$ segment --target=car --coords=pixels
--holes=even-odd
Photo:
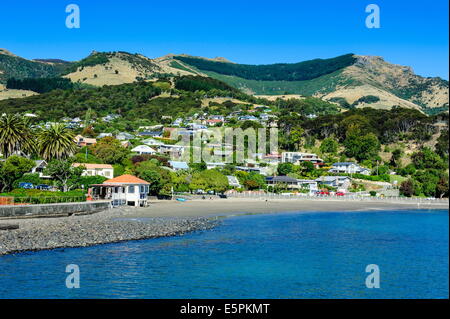
[[[345,196],[345,193],[343,192],[336,192],[336,194],[334,195],[339,196]]]
[[[20,183],[19,184],[19,188],[26,189],[34,189],[34,185],[31,183],[22,182]]]
[[[222,198],[226,199],[227,197],[227,195],[225,194],[219,194],[219,197]]]
[[[330,195],[329,191],[325,191],[324,190],[320,191],[317,191],[316,194],[318,196],[326,196]]]
[[[41,185],[37,185],[35,188],[40,190],[44,190],[48,191],[52,190],[53,187],[49,185],[45,184],[39,184]]]

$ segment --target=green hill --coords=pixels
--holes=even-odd
[[[252,65],[223,62],[214,61],[200,58],[184,56],[176,56],[173,58],[195,67],[200,70],[213,72],[224,75],[234,76],[249,80],[264,81],[301,81],[310,80],[328,74],[332,73],[355,63],[356,59],[353,54],[348,54],[328,59],[317,59],[290,64],[285,63],[265,65]]]
[[[21,79],[28,78],[45,78],[58,76],[61,70],[61,65],[56,63],[47,63],[28,60],[20,57],[0,53],[0,83],[6,83],[7,80],[11,78]]]

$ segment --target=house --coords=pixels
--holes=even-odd
[[[149,191],[149,187],[150,183],[135,176],[126,174],[105,181],[101,184],[92,184],[89,193],[94,199],[111,200],[113,206],[121,205],[142,206],[147,206],[147,198]]]
[[[233,187],[240,188],[242,187],[240,183],[239,184],[239,180],[234,176],[230,175],[227,176],[229,186]]]
[[[282,163],[286,163],[301,164],[299,163],[304,162],[308,161],[311,162],[316,166],[323,163],[323,160],[317,156],[318,155],[312,153],[294,152],[284,152],[280,155],[282,155]]]
[[[122,146],[122,147],[127,148],[131,147],[132,145],[130,141],[126,140],[122,141],[120,141],[120,142]]]
[[[207,128],[208,127],[202,124],[193,123],[189,123],[187,126],[188,129],[196,131],[199,130],[206,130]]]
[[[112,137],[112,133],[100,133],[97,137],[97,139],[100,139],[106,137]]]
[[[315,194],[318,190],[318,184],[315,180],[311,180],[299,179],[298,182],[300,186],[300,188],[307,189],[309,190],[309,194],[310,196],[315,195]]]
[[[241,121],[258,121],[258,118],[254,116],[249,115],[246,115],[238,117],[238,120]]]
[[[271,164],[278,164],[281,160],[281,156],[280,154],[276,152],[271,152],[273,153],[263,155],[261,159],[263,160],[261,161]]]
[[[184,146],[178,145],[168,145],[164,144],[164,145],[159,146],[158,150],[161,154],[170,156],[172,158],[177,158],[181,157],[184,152]]]
[[[160,146],[165,144],[161,141],[151,138],[150,138],[148,139],[147,139],[141,142],[143,143],[143,144],[151,146]]]
[[[346,188],[350,185],[351,179],[347,176],[322,176],[314,180],[319,184],[321,184],[333,187],[342,188]]]
[[[261,175],[267,175],[267,168],[265,167],[258,167],[240,166],[236,166],[235,169],[239,171],[242,171],[250,173],[252,172],[257,173]]]
[[[77,135],[74,140],[77,145],[81,147],[93,145],[97,143],[97,140],[94,138],[88,138],[84,137],[81,135]]]
[[[156,154],[156,151],[154,149],[147,145],[140,145],[135,147],[130,151],[138,153],[139,155],[148,154],[152,155]]]
[[[75,167],[84,166],[85,168],[83,171],[82,176],[102,176],[108,178],[112,178],[114,174],[114,170],[112,165],[108,164],[102,164],[80,163],[73,163],[72,166]]]
[[[207,161],[206,166],[208,170],[211,169],[220,168],[224,168],[226,165],[226,163],[218,162],[208,162]]]
[[[208,119],[207,121],[206,119],[206,124],[209,126],[214,126],[218,124],[219,123],[223,123],[223,121],[218,119]]]
[[[135,136],[126,132],[121,132],[116,135],[116,139],[121,140],[127,140],[134,139],[135,137]]]
[[[299,189],[300,187],[298,180],[294,178],[287,176],[269,176],[271,177],[266,177],[266,182],[268,186],[276,187],[276,186],[289,189]]]
[[[39,174],[39,177],[42,178],[50,178],[50,176],[44,175],[44,171],[47,166],[47,162],[44,160],[35,160],[35,166],[31,169],[31,173],[35,173]]]
[[[189,168],[187,162],[177,161],[169,161],[169,164],[173,170],[177,171],[184,170],[188,170]]]
[[[338,162],[333,164],[331,169],[328,171],[331,173],[338,173],[355,174],[359,174],[370,175],[370,170],[366,168],[364,168],[357,164],[352,162]]]
[[[156,130],[154,131],[143,131],[138,133],[139,136],[144,137],[162,137],[163,135],[163,134],[162,130]]]

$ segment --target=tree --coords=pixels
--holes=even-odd
[[[414,164],[417,169],[445,169],[446,167],[445,163],[440,156],[429,148],[428,147],[424,147],[418,152],[414,153],[411,157]]]
[[[166,169],[162,168],[156,160],[153,159],[148,161],[138,162],[135,167],[134,170],[138,177],[139,177],[150,183],[149,190],[150,194],[155,195],[169,195],[172,187],[172,180],[170,171]]]
[[[400,163],[400,161],[402,154],[402,150],[400,149],[395,149],[392,153],[391,159],[390,161],[390,165],[393,167],[398,167]]]
[[[402,182],[399,190],[401,194],[407,197],[412,197],[415,193],[414,184],[411,178],[407,180]]]
[[[448,175],[444,175],[442,176],[441,176],[437,184],[436,189],[436,197],[442,198],[443,197],[448,197],[449,195],[449,179]]]
[[[335,154],[337,153],[338,147],[338,143],[335,139],[331,138],[325,138],[322,142],[320,146],[320,150],[322,153]]]
[[[44,171],[46,175],[50,176],[57,181],[59,187],[65,192],[74,188],[78,185],[81,175],[85,167],[81,166],[73,167],[71,161],[65,160],[51,160],[48,164]]]
[[[95,156],[100,159],[105,163],[110,164],[117,164],[122,162],[129,154],[129,150],[121,145],[120,141],[112,137],[105,137],[100,139],[96,144],[90,147],[91,150],[94,155]]]
[[[348,132],[347,137],[344,142],[345,148],[345,152],[348,157],[353,157],[360,161],[375,158],[380,150],[380,144],[376,135],[372,133],[369,133],[365,135],[361,135],[361,131],[357,130]]]
[[[18,152],[22,152],[28,154],[32,154],[35,150],[35,145],[34,143],[35,139],[29,125],[28,121],[24,118],[18,115],[13,114],[0,115],[0,151],[6,158],[14,153]]]
[[[2,192],[11,190],[14,182],[20,178],[26,173],[30,171],[35,165],[34,161],[17,155],[13,155],[9,157],[4,161],[0,161],[0,186]]]
[[[72,131],[65,127],[64,124],[53,124],[47,129],[40,131],[38,135],[38,149],[39,153],[44,159],[49,160],[55,159],[60,160],[65,159],[74,154],[77,150],[77,146],[74,141],[75,135]]]
[[[293,172],[294,166],[292,163],[281,163],[280,165],[279,163],[277,170],[279,175],[286,175]]]

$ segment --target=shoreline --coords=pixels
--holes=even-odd
[[[189,200],[185,202],[173,201],[151,201],[149,207],[137,208],[124,206],[107,210],[89,215],[76,215],[68,217],[16,219],[0,220],[3,225],[19,225],[19,229],[0,231],[0,256],[28,251],[35,251],[62,248],[84,247],[103,244],[181,235],[190,232],[212,229],[219,224],[218,218],[240,215],[272,213],[299,212],[309,213],[320,212],[346,212],[430,209],[449,210],[448,204],[442,203],[423,202],[419,204],[415,203],[389,200],[377,201],[312,200],[304,199],[269,199],[228,198],[222,199]]]

